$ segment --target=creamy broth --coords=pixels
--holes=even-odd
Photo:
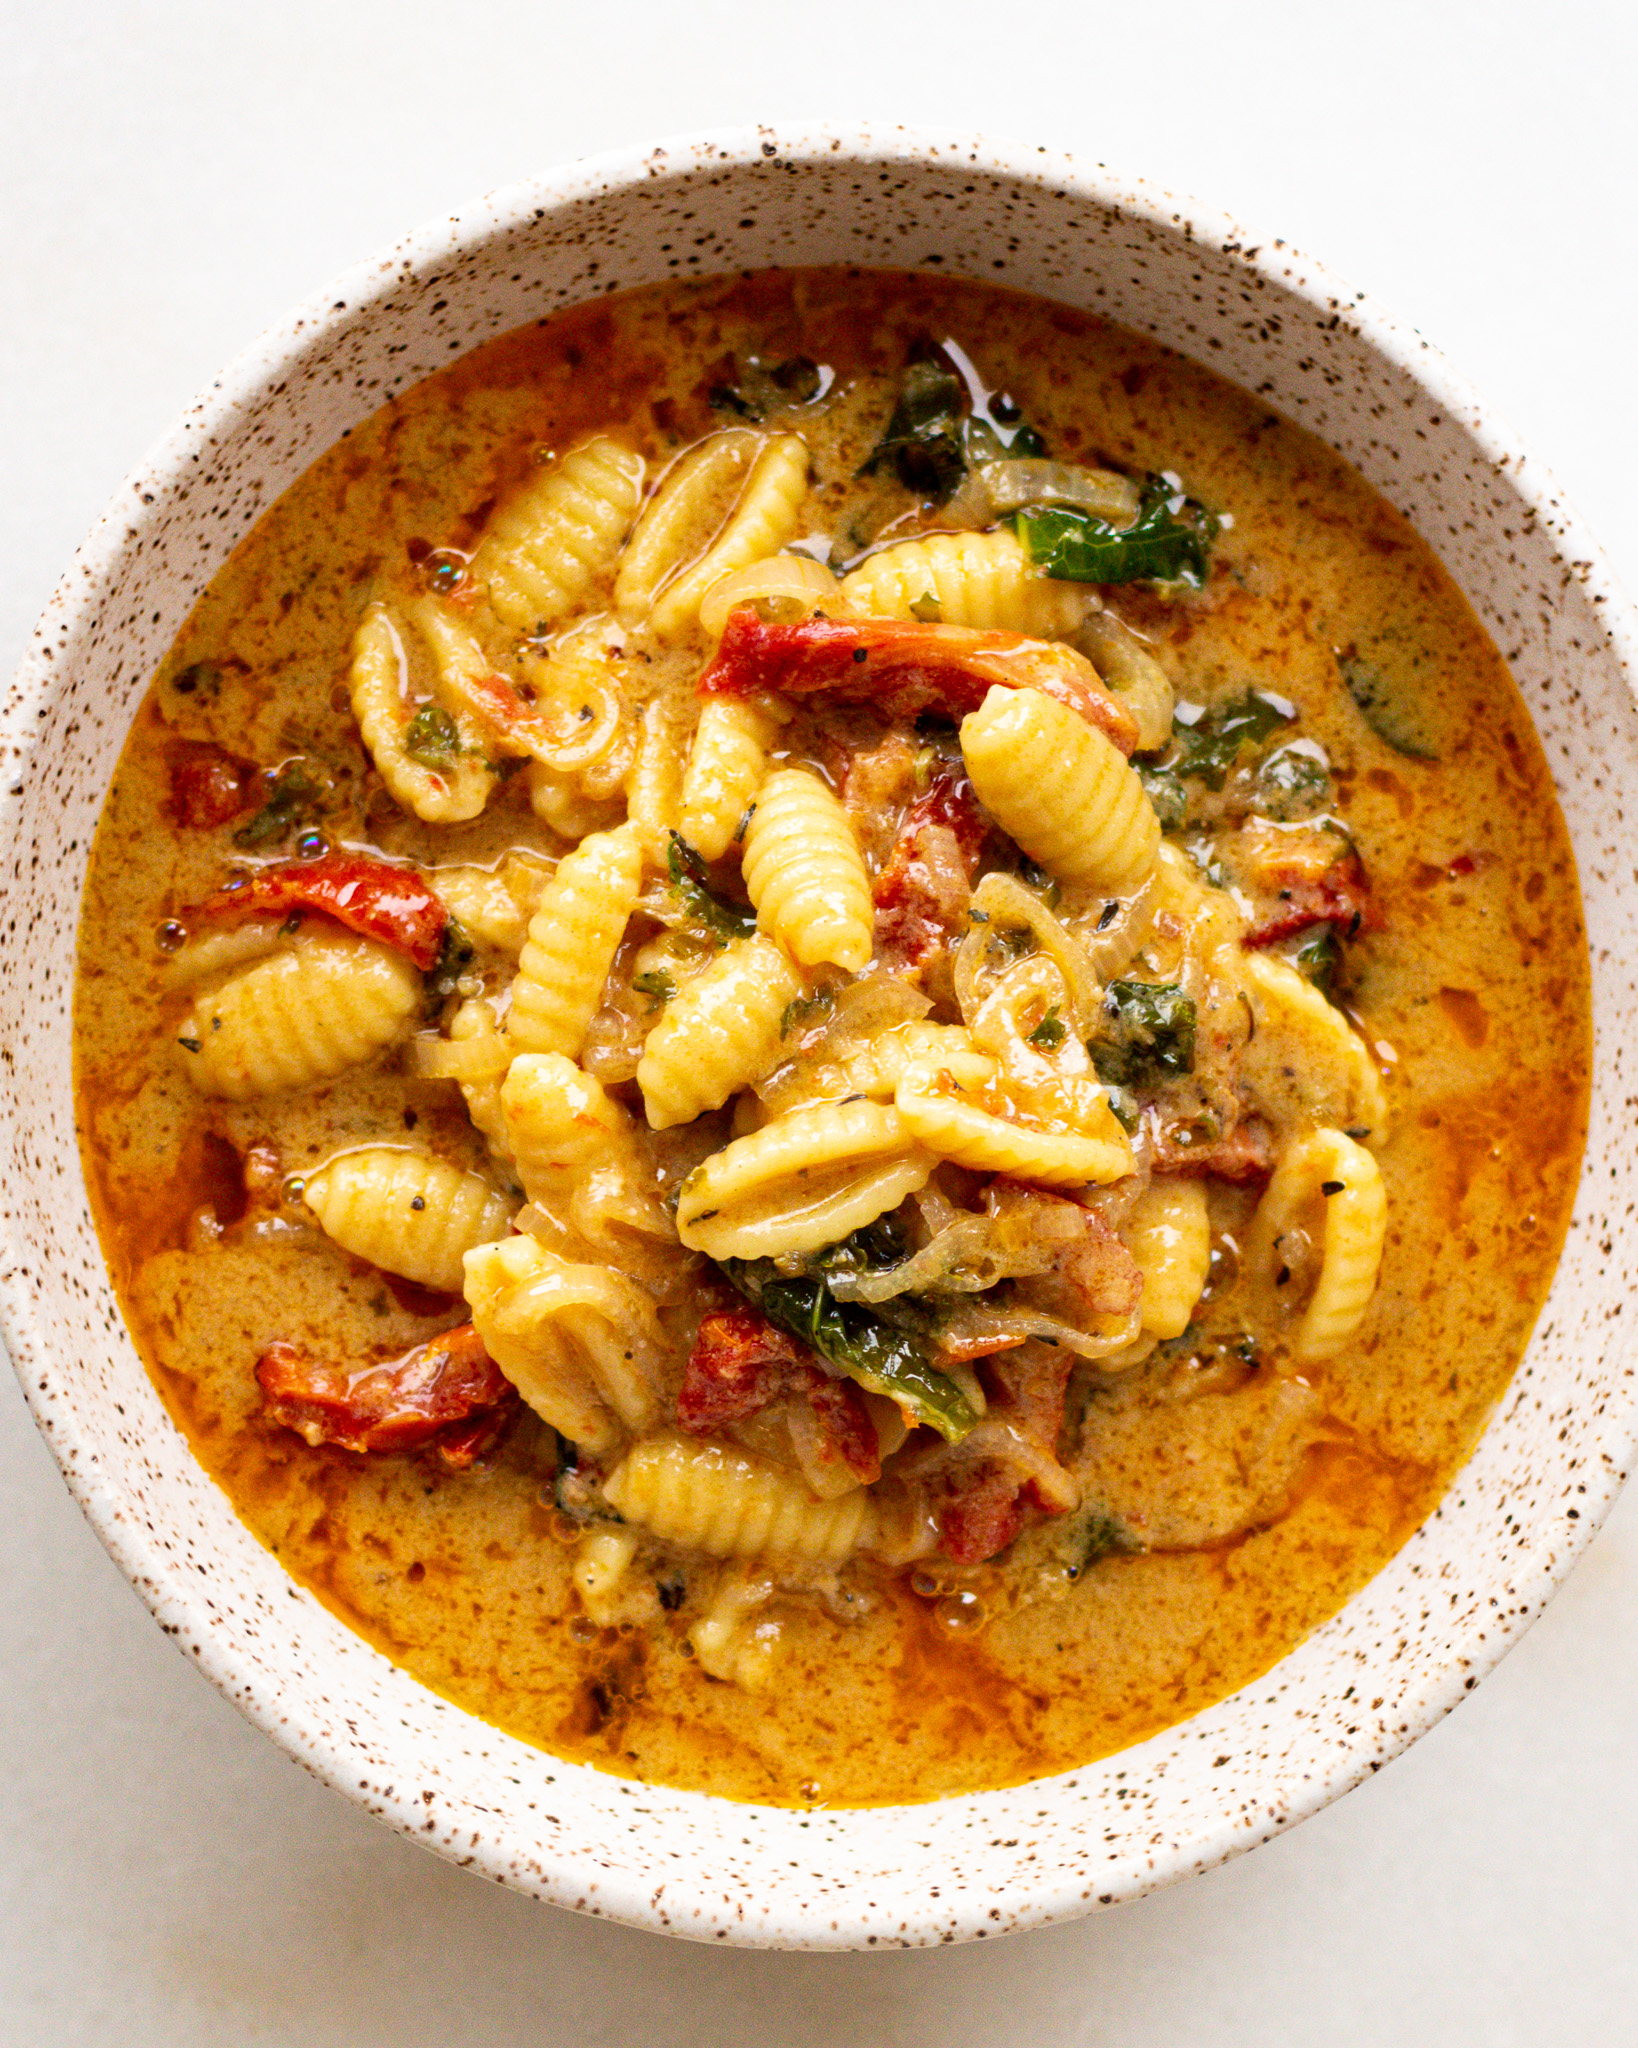
[[[1539,743],[1503,662],[1425,543],[1333,453],[1250,395],[1156,345],[1076,311],[966,283],[823,269],[639,290],[501,338],[385,406],[319,461],[267,513],[200,599],[140,711],[101,818],[83,912],[76,1019],[77,1088],[87,1180],[122,1308],[168,1408],[247,1524],[301,1583],[421,1682],[553,1754],[633,1777],[751,1800],[849,1805],[919,1800],[1016,1783],[1097,1758],[1190,1715],[1262,1673],[1378,1570],[1440,1500],[1515,1369],[1547,1288],[1569,1216],[1585,1132],[1590,1046],[1586,949],[1574,865]],[[359,1364],[401,1353],[462,1320],[459,1299],[385,1274],[318,1231],[291,1179],[358,1145],[409,1145],[487,1175],[495,1168],[452,1080],[415,1078],[398,1047],[315,1087],[235,1101],[196,1092],[175,1044],[190,999],[172,975],[181,918],[240,864],[300,854],[300,833],[433,868],[566,852],[513,774],[470,822],[428,826],[392,800],[362,747],[346,687],[354,634],[371,599],[456,584],[493,511],[545,450],[609,433],[658,470],[680,450],[769,403],[746,362],[822,365],[818,386],[771,398],[809,445],[815,474],[797,533],[879,546],[942,523],[893,477],[859,482],[916,347],[949,337],[1064,462],[1173,476],[1227,521],[1203,592],[1125,583],[1105,595],[1155,651],[1185,711],[1215,711],[1250,689],[1272,694],[1330,770],[1329,806],[1357,847],[1379,917],[1345,939],[1340,992],[1386,1085],[1388,1134],[1376,1151],[1389,1208],[1379,1283],[1358,1333],[1333,1356],[1293,1370],[1237,1273],[1261,1182],[1208,1177],[1214,1279],[1189,1332],[1116,1371],[1071,1382],[1082,1510],[1032,1521],[994,1558],[892,1569],[857,1557],[824,1585],[781,1586],[765,1606],[776,1675],[757,1687],[710,1675],[692,1639],[716,1568],[644,1541],[624,1604],[600,1609],[572,1580],[587,1532],[554,1489],[554,1433],[526,1409],[470,1467],[310,1444],[267,1413],[254,1367],[276,1341]],[[176,822],[178,742],[210,743],[261,774],[276,809]],[[791,757],[826,765],[817,713],[801,710],[786,735]],[[1197,814],[1181,834],[1205,867],[1223,850]],[[667,1331],[685,1351],[699,1304],[666,1303]],[[677,1177],[708,1149],[680,1132],[667,1141]]]

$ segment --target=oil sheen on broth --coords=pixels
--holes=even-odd
[[[430,1687],[550,1752],[625,1775],[752,1800],[846,1805],[918,1800],[1016,1783],[1101,1756],[1193,1713],[1260,1674],[1372,1575],[1436,1505],[1514,1370],[1550,1280],[1580,1166],[1590,1065],[1586,949],[1571,853],[1535,733],[1501,660],[1428,548],[1340,459],[1257,400],[1171,352],[1080,313],[973,285],[835,269],[639,290],[506,336],[391,401],[318,462],[269,510],[199,601],[142,708],[105,805],[83,913],[75,1038],[82,1145],[101,1234],[129,1325],[173,1416],[254,1533],[339,1616]],[[513,774],[470,822],[429,827],[392,801],[362,748],[346,690],[353,633],[372,598],[455,587],[494,507],[545,451],[607,432],[658,471],[682,448],[726,427],[794,429],[809,443],[815,478],[796,531],[845,556],[942,525],[936,487],[867,463],[917,352],[948,340],[1059,461],[1171,477],[1226,519],[1204,591],[1127,582],[1104,594],[1161,661],[1179,700],[1173,764],[1255,689],[1276,718],[1220,776],[1218,796],[1294,733],[1368,874],[1372,913],[1343,944],[1338,990],[1385,1083],[1387,1229],[1378,1288],[1358,1334],[1331,1358],[1298,1366],[1249,1307],[1239,1263],[1261,1179],[1208,1177],[1213,1278],[1188,1330],[1119,1372],[1074,1374],[1065,1428],[1083,1430],[1079,1510],[1035,1516],[997,1556],[959,1564],[937,1554],[900,1573],[855,1559],[818,1592],[779,1592],[758,1610],[777,1677],[758,1687],[710,1676],[691,1637],[720,1566],[645,1543],[613,1608],[575,1588],[586,1531],[554,1475],[554,1434],[527,1411],[470,1466],[311,1444],[266,1412],[254,1367],[276,1341],[363,1369],[459,1323],[460,1299],[389,1276],[322,1235],[292,1181],[349,1147],[398,1144],[494,1174],[453,1080],[416,1078],[397,1048],[318,1087],[236,1101],[195,1092],[175,1044],[190,997],[174,984],[175,920],[241,866],[352,847],[431,867],[565,851]],[[230,784],[217,826],[176,822],[180,743],[225,750]],[[1244,825],[1196,774],[1191,819],[1172,832],[1207,875]],[[834,779],[868,737],[844,719],[823,743],[805,704],[780,745]],[[664,1137],[672,1181],[733,1134],[724,1112]],[[680,1358],[701,1308],[733,1298],[699,1291],[664,1310]],[[909,739],[949,758],[955,736],[924,719]],[[612,1091],[643,1114],[629,1078]]]

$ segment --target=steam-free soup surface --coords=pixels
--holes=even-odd
[[[128,1322],[170,1411],[248,1525],[303,1585],[426,1685],[550,1752],[629,1776],[754,1800],[848,1805],[917,1800],[1011,1784],[1102,1756],[1203,1708],[1263,1672],[1379,1569],[1437,1504],[1514,1370],[1546,1291],[1566,1223],[1583,1145],[1589,1046],[1586,952],[1573,862],[1538,741],[1502,661],[1426,545],[1338,457],[1255,399],[1175,354],[1077,312],[974,285],[835,269],[639,291],[506,336],[390,402],[319,461],[262,519],[198,603],[142,708],[103,811],[82,920],[76,1047],[82,1142],[100,1230]],[[1322,752],[1381,919],[1349,940],[1345,998],[1385,1079],[1390,1132],[1378,1155],[1390,1216],[1378,1290],[1358,1335],[1335,1357],[1293,1373],[1234,1348],[1233,1251],[1255,1194],[1223,1182],[1211,1194],[1219,1279],[1205,1330],[1077,1393],[1095,1449],[1086,1468],[1110,1534],[1044,1519],[987,1562],[897,1574],[857,1561],[828,1591],[778,1596],[777,1682],[754,1690],[708,1676],[688,1639],[699,1596],[685,1569],[635,1618],[598,1625],[569,1576],[582,1530],[557,1504],[552,1433],[528,1414],[470,1469],[311,1445],[266,1413],[253,1367],[277,1340],[343,1361],[397,1354],[461,1320],[461,1306],[353,1259],[314,1227],[288,1183],[351,1145],[406,1141],[478,1168],[486,1155],[452,1081],[410,1078],[396,1052],[321,1087],[237,1103],[197,1094],[179,1062],[167,923],[222,882],[244,824],[198,830],[175,823],[171,775],[177,739],[210,742],[262,770],[297,757],[322,771],[324,839],[433,865],[564,851],[514,779],[467,825],[429,827],[391,801],[363,752],[345,688],[354,631],[371,598],[461,559],[536,454],[606,431],[657,466],[725,422],[721,394],[750,360],[820,364],[832,396],[802,420],[816,469],[802,529],[835,542],[910,355],[950,338],[1064,460],[1174,475],[1227,522],[1202,594],[1109,594],[1158,651],[1182,704],[1211,707],[1253,686],[1287,701]]]

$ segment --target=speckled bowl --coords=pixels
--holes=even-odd
[[[1638,771],[1633,615],[1552,484],[1426,343],[1277,241],[1257,242],[1219,216],[1048,153],[899,130],[786,128],[686,140],[582,164],[483,201],[358,269],[266,335],[223,374],[122,489],[61,582],[1,713],[6,944],[0,959],[4,1332],[34,1412],[88,1518],[166,1629],[241,1709],[313,1772],[371,1812],[456,1861],[554,1903],[704,1940],[825,1947],[899,1946],[995,1935],[1131,1899],[1267,1839],[1372,1773],[1470,1690],[1539,1610],[1605,1514],[1634,1450],[1635,1394],[1624,1276],[1638,1267],[1638,1159],[1625,1137],[1638,1057],[1623,1021],[1638,988],[1638,935],[1622,806]],[[263,509],[316,456],[385,399],[484,339],[590,296],[672,275],[838,259],[920,267],[1018,286],[1113,316],[1256,390],[1342,451],[1437,548],[1504,651],[1538,722],[1570,816],[1591,928],[1599,1056],[1588,1161],[1563,1263],[1528,1357],[1472,1460],[1439,1511],[1366,1590],[1259,1682],[1181,1726],[1103,1763],[1013,1790],[897,1810],[800,1814],[675,1793],[565,1765],[491,1729],[419,1687],[296,1587],[239,1522],[171,1425],[126,1335],[89,1216],[72,1126],[69,1019],[75,932],[88,848],[105,786],[147,679],[201,588]]]

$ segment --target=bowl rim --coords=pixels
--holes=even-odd
[[[1068,154],[930,126],[815,120],[695,130],[595,154],[507,185],[412,229],[387,248],[348,267],[242,348],[127,475],[71,559],[40,617],[0,719],[0,742],[16,770],[0,797],[0,846],[9,846],[20,822],[27,767],[39,738],[34,709],[54,678],[48,651],[70,631],[143,530],[142,483],[174,472],[233,427],[248,399],[265,394],[292,357],[357,321],[414,275],[455,263],[528,216],[636,186],[679,182],[711,164],[935,165],[955,159],[983,183],[1011,180],[1074,199],[1223,255],[1329,317],[1339,314],[1363,345],[1440,404],[1543,524],[1555,557],[1584,589],[1629,695],[1638,701],[1638,618],[1602,550],[1540,462],[1424,336],[1281,238],[1250,235],[1224,212]],[[159,1621],[244,1715],[321,1781],[362,1804],[337,1748],[292,1722],[225,1633],[177,1624],[204,1601],[204,1591],[131,1508],[70,1403],[47,1409],[28,1362],[51,1353],[38,1328],[20,1222],[8,1210],[0,1240],[0,1330],[31,1410],[88,1522]],[[1638,1448],[1638,1405],[1607,1417],[1601,1442],[1612,1453],[1581,1497],[1579,1518],[1514,1571],[1512,1610],[1466,1638],[1411,1701],[1399,1726],[1349,1747],[1290,1787],[1284,1806],[1253,1831],[1221,1813],[1115,1894],[1125,1900],[1219,1863],[1297,1823],[1364,1779],[1439,1721],[1518,1639],[1600,1528]],[[639,1881],[622,1885],[599,1867],[600,1896],[591,1911],[636,1925],[686,1933],[688,1879],[671,1879],[665,1915]],[[1042,1926],[1106,1904],[1067,1874],[1008,1904],[1011,1927]],[[919,1900],[889,1946],[991,1934],[980,1903],[931,1911]],[[588,1904],[580,1881],[523,1885],[502,1839],[465,1858],[490,1876],[565,1904]],[[726,1930],[729,1940],[811,1946],[858,1946],[817,1921],[797,1934]],[[366,1809],[424,1845],[453,1854],[417,1833],[422,1809],[382,1795]],[[721,1897],[698,1887],[711,1938]],[[0,1096],[0,1122],[14,1121],[10,1095]]]

